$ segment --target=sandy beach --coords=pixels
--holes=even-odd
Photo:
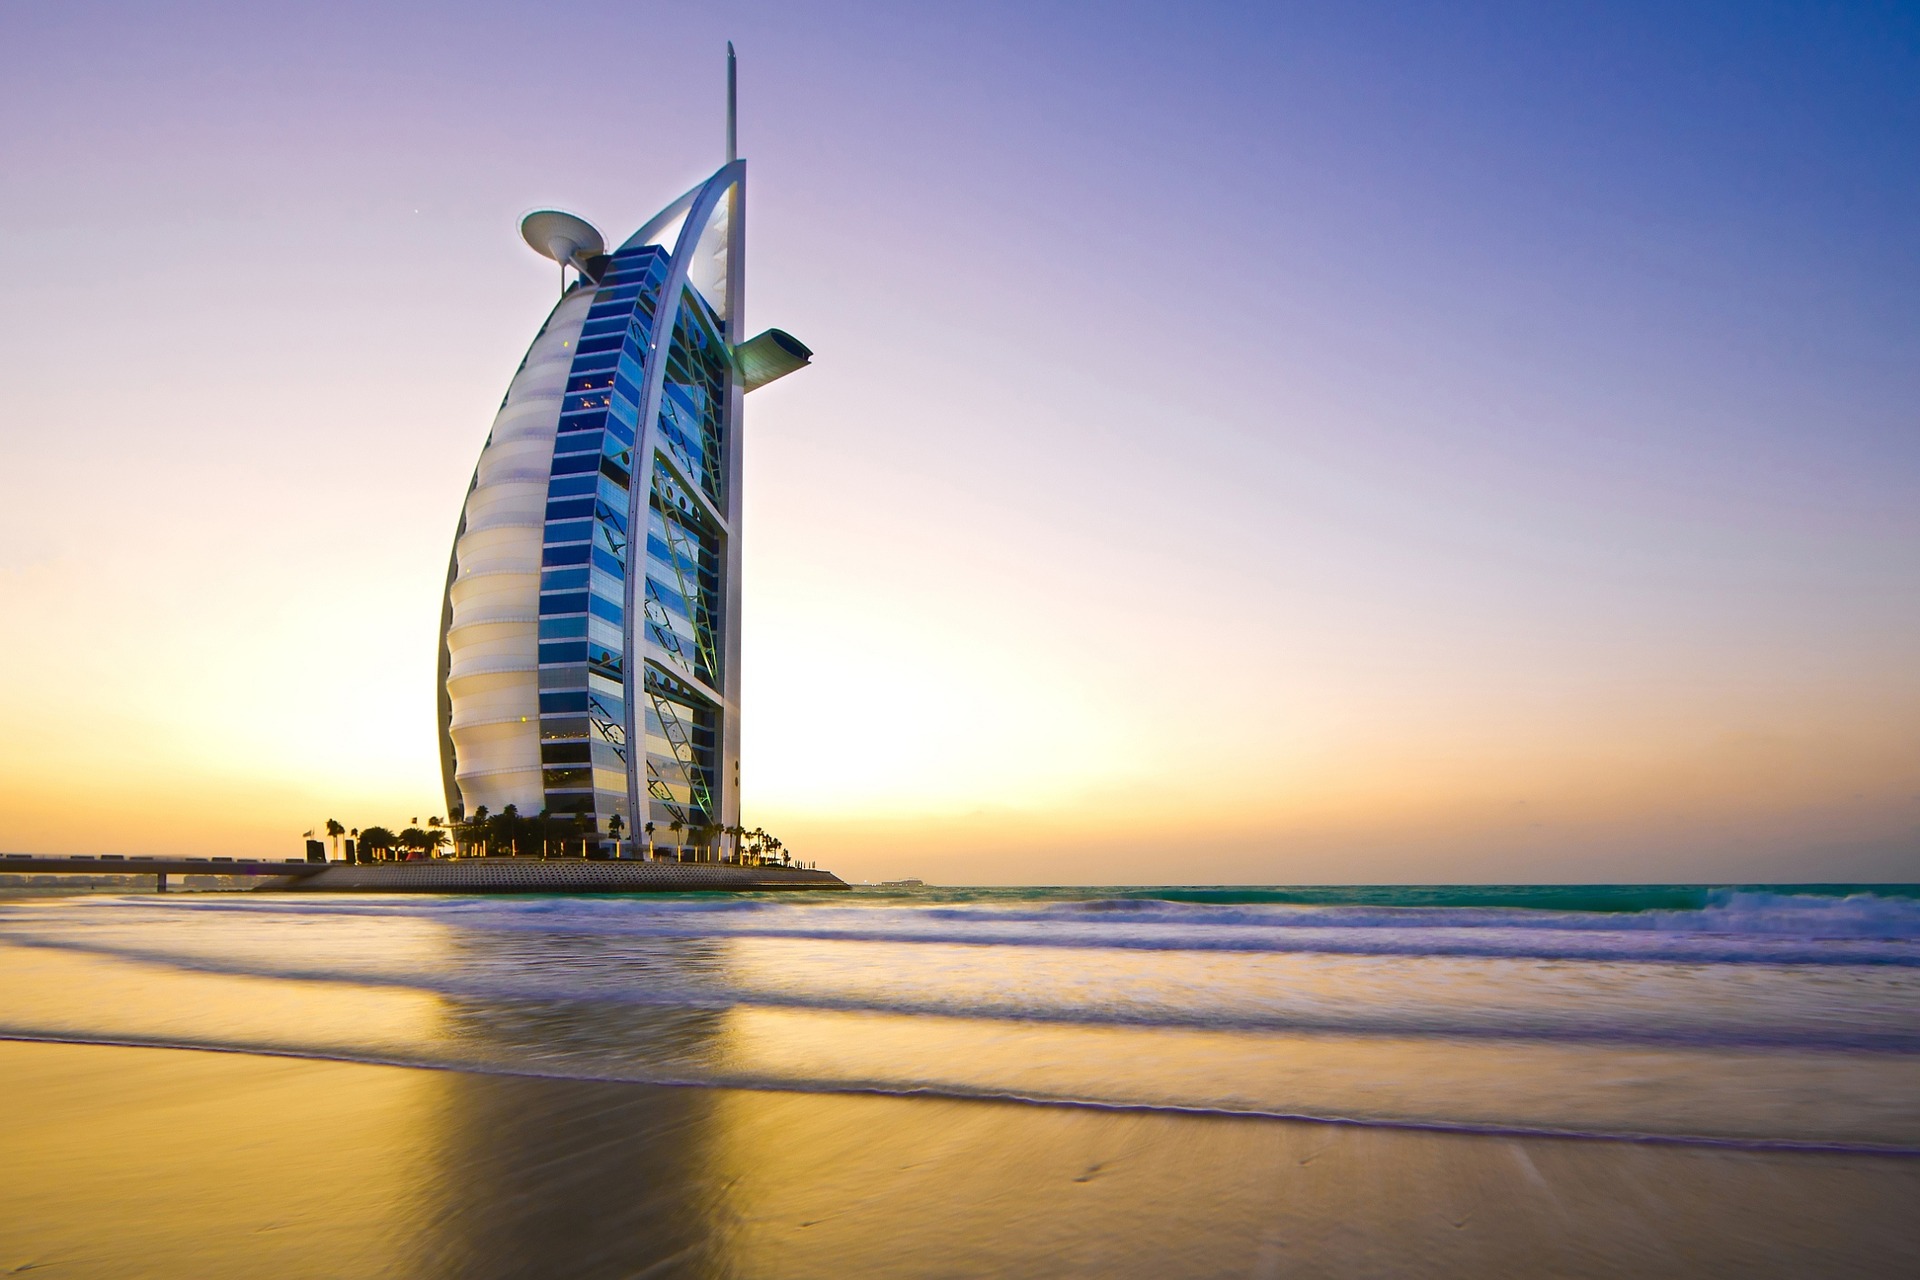
[[[553,1080],[181,1050],[0,1043],[0,1270],[79,1276],[1021,1276],[1898,1275],[1920,1245],[1920,1160],[1709,1150],[1607,1141],[1492,1138],[1296,1123],[913,1098],[857,1097]]]

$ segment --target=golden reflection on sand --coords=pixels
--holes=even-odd
[[[1899,1274],[1919,1246],[1920,1161],[1675,1149],[1616,1143],[1506,1139],[995,1104],[587,1083],[165,1050],[0,1043],[0,1271],[84,1277],[629,1277],[637,1275],[832,1278],[855,1276],[1619,1276]]]
[[[437,1167],[440,1082],[433,1073],[376,1070],[354,1075],[348,1088],[314,1063],[227,1054],[16,1044],[0,1046],[5,1105],[0,1121],[0,1273],[44,1267],[49,1275],[201,1277],[400,1274],[420,1210],[420,1191]]]
[[[437,995],[394,988],[207,973],[54,949],[0,943],[0,967],[8,977],[0,986],[0,1028],[42,1036],[276,1048],[323,1054],[331,1050],[362,1056],[412,1058],[443,1040],[443,1002]]]
[[[726,1079],[896,1088],[915,1085],[964,1093],[1184,1106],[1324,1117],[1352,1117],[1587,1132],[1646,1133],[1920,1146],[1920,1058],[1913,1055],[1683,1049],[1615,1045],[1073,1026],[1014,1021],[759,1008],[731,1010],[723,1024],[716,1065]]]

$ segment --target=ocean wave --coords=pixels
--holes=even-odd
[[[836,942],[1215,952],[1322,953],[1349,955],[1708,964],[1920,966],[1920,899],[1861,893],[1842,897],[1729,889],[1716,891],[1697,909],[1590,913],[1521,908],[1198,903],[1136,896],[921,906],[886,900],[840,904],[763,899],[663,899],[656,897],[492,898],[410,897],[313,900],[287,896],[132,897],[0,907],[0,927],[20,936],[54,929],[77,936],[104,935],[123,922],[211,915],[287,921],[407,918],[489,935],[587,935],[641,939],[765,938]]]
[[[1865,987],[1855,980],[1839,988],[1809,979],[1758,1004],[1750,991],[1725,1000],[1665,1000],[1639,989],[1627,998],[1599,996],[1576,978],[1563,977],[1423,988],[1387,998],[1300,990],[1285,975],[1241,973],[1238,981],[1206,988],[1169,973],[1165,985],[1044,980],[1025,986],[1001,985],[995,972],[952,973],[940,984],[840,984],[839,975],[821,973],[815,980],[767,985],[748,972],[677,964],[661,955],[548,953],[534,966],[517,953],[440,969],[378,960],[254,953],[199,954],[122,941],[14,936],[7,943],[198,974],[280,981],[332,983],[424,993],[455,1000],[480,1016],[507,1011],[613,1010],[621,1007],[710,1011],[771,1010],[945,1018],[969,1021],[1212,1031],[1621,1043],[1718,1048],[1787,1048],[1920,1054],[1920,995],[1905,978]],[[1349,971],[1342,979],[1360,984],[1378,976]]]
[[[1731,888],[1703,893],[1698,906],[1601,913],[1506,907],[1191,901],[1136,891],[1044,896],[1018,892],[928,903],[880,895],[842,899],[643,897],[308,897],[296,895],[147,895],[0,903],[0,942],[203,973],[416,990],[478,1007],[768,1009],[1130,1027],[1859,1050],[1920,1054],[1920,900],[1899,894],[1807,893]]]
[[[1174,899],[1124,898],[1060,902],[1033,911],[1001,910],[990,913],[950,908],[928,908],[928,918],[955,921],[989,918],[1002,921],[1100,920],[1115,915],[1128,924],[1206,925],[1224,928],[1456,929],[1513,929],[1592,932],[1660,932],[1771,936],[1820,941],[1835,939],[1920,940],[1920,899],[1865,893],[1837,896],[1726,889],[1710,891],[1700,905],[1686,908],[1654,907],[1636,911],[1575,911],[1530,907],[1252,903],[1223,905]]]

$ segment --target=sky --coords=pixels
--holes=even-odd
[[[747,331],[778,324],[815,348],[815,364],[747,402],[743,816],[844,877],[974,883],[1920,880],[1920,4],[1213,5],[31,4],[0,2],[0,850],[291,855],[324,819],[394,826],[441,812],[433,682],[442,581],[468,477],[505,386],[552,300],[555,273],[515,233],[529,208],[572,208],[618,240],[723,160],[724,41],[740,48],[740,149],[749,161]]]

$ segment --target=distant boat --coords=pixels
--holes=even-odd
[[[912,889],[925,887],[923,880],[914,878],[880,882],[878,887],[902,889]]]

